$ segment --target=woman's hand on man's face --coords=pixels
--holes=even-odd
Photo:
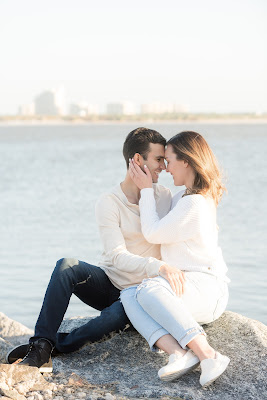
[[[176,294],[178,296],[182,296],[184,293],[185,277],[184,272],[174,267],[165,264],[160,267],[159,271],[159,275],[166,279],[170,284],[173,290]]]
[[[137,165],[133,159],[129,159],[129,173],[131,178],[136,185],[140,190],[146,188],[152,188],[152,179],[151,174],[147,166],[145,164],[144,169],[144,171]]]

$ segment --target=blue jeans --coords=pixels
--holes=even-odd
[[[45,338],[51,341],[60,352],[71,352],[77,350],[87,343],[97,341],[114,331],[123,330],[129,322],[119,298],[120,292],[110,281],[104,271],[100,268],[75,259],[67,258],[58,261],[51,277],[37,322],[35,328],[35,336],[31,339],[40,338]],[[74,294],[81,300],[88,305],[100,311],[100,315],[82,326],[73,330],[70,334],[57,333],[66,311],[72,294]]]
[[[207,324],[217,319],[224,311],[226,307],[228,299],[228,287],[227,283],[216,277],[205,273],[197,272],[185,272],[186,281],[185,286],[185,293],[180,298],[174,293],[168,281],[159,276],[155,278],[146,279],[138,286],[131,287],[123,290],[120,297],[126,312],[132,324],[147,341],[152,350],[156,350],[155,344],[158,339],[164,335],[170,334],[175,338],[182,348],[186,349],[188,343],[200,334],[206,334],[200,324]]]

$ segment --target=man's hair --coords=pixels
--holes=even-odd
[[[154,130],[145,128],[143,127],[139,127],[128,134],[124,143],[123,148],[123,153],[126,163],[128,170],[129,164],[129,159],[133,157],[137,152],[146,160],[148,154],[150,150],[150,143],[156,144],[160,144],[164,146],[166,145],[166,139],[158,132]]]

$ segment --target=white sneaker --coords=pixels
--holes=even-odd
[[[201,374],[200,379],[200,383],[202,387],[206,387],[208,386],[218,378],[226,369],[230,361],[230,359],[226,356],[222,355],[218,352],[215,353],[215,358],[213,359],[204,359],[200,364],[202,373]]]
[[[199,364],[199,360],[197,356],[189,349],[186,354],[182,357],[175,354],[175,353],[170,355],[168,364],[160,369],[158,373],[159,378],[164,381],[171,381],[178,378],[197,367]]]

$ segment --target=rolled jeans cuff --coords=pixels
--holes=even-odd
[[[153,352],[158,352],[161,350],[154,344],[163,336],[169,334],[164,328],[161,328],[153,332],[148,341],[150,348]]]
[[[200,325],[199,327],[195,327],[191,329],[188,330],[183,337],[178,340],[180,341],[178,341],[181,347],[186,350],[187,348],[187,344],[194,339],[197,335],[201,334],[206,336],[206,334],[204,330]]]

